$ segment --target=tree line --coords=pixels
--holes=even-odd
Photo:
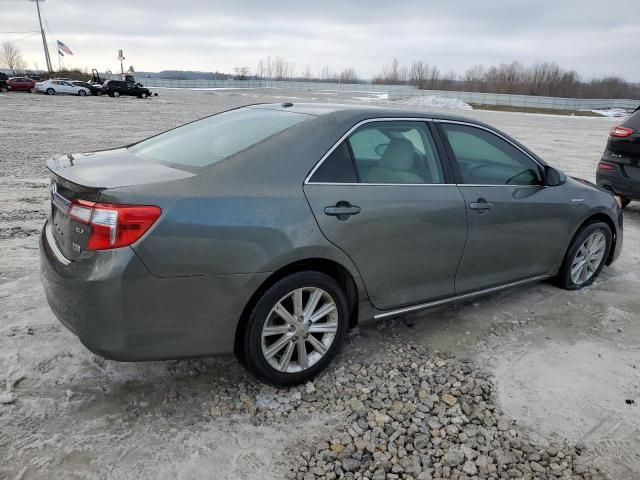
[[[526,66],[516,61],[489,66],[476,65],[466,70],[462,76],[454,72],[443,72],[437,66],[421,61],[415,61],[409,66],[401,65],[397,58],[385,66],[372,82],[381,84],[397,84],[414,85],[420,89],[433,90],[448,90],[542,96],[585,98],[640,98],[640,84],[634,84],[616,76],[608,76],[586,80],[573,70],[566,70],[554,62],[544,62]]]

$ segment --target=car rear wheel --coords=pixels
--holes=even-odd
[[[116,98],[120,97],[120,92],[116,91],[113,92],[113,97],[117,97]]]
[[[145,99],[149,96],[148,95],[146,92],[143,92],[140,96],[140,98]]]
[[[47,94],[50,95],[55,95],[56,92],[55,91],[53,88],[48,88],[46,91]]]
[[[82,90],[79,90],[78,93],[79,96],[86,96],[86,91]]]
[[[294,385],[308,380],[326,368],[336,355],[347,333],[349,321],[349,313],[347,297],[338,283],[326,274],[312,271],[294,273],[275,283],[261,296],[249,316],[243,338],[239,339],[237,353],[241,361],[253,375],[263,382],[279,386]]]
[[[568,250],[558,276],[558,283],[560,287],[569,290],[577,290],[592,284],[598,276],[605,264],[611,249],[613,236],[610,227],[604,222],[594,222],[583,227],[575,236]]]

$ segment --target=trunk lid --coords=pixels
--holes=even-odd
[[[131,154],[125,148],[100,152],[65,155],[48,161],[47,165],[51,173],[50,178],[51,209],[50,222],[51,232],[57,245],[65,257],[70,260],[77,260],[83,255],[91,232],[91,227],[75,220],[69,216],[69,207],[74,200],[98,201],[102,190],[175,180],[193,176],[195,174],[161,164],[143,160]]]

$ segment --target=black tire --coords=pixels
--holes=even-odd
[[[144,93],[141,93],[140,98],[142,99],[146,99],[148,98],[148,94],[146,92],[142,92]]]
[[[605,222],[594,222],[586,225],[579,230],[574,237],[568,249],[556,280],[559,287],[568,290],[577,290],[591,285],[599,275],[605,265],[611,251],[613,236],[610,228]],[[571,271],[576,255],[583,244],[589,237],[599,231],[604,235],[606,243],[603,256],[598,266],[588,279],[584,281],[573,282]]]
[[[116,98],[120,97],[120,92],[116,91],[115,91],[110,95]]]
[[[47,94],[50,95],[55,95],[56,92],[55,91],[53,88],[48,88],[46,91]]]
[[[243,337],[239,339],[236,350],[236,354],[243,366],[260,381],[277,386],[288,386],[298,384],[308,380],[326,368],[336,356],[347,334],[349,323],[349,312],[347,296],[339,284],[331,277],[323,273],[312,271],[305,271],[290,275],[277,282],[263,293],[249,315]],[[272,310],[286,295],[300,288],[313,288],[320,289],[330,296],[336,307],[337,317],[337,328],[333,340],[325,354],[307,368],[301,371],[291,373],[278,370],[271,365],[263,353],[262,340],[263,327],[269,318]],[[291,355],[291,361],[298,357],[298,346]],[[304,340],[305,352],[309,348],[308,341]]]
[[[79,90],[78,93],[79,96],[85,96],[87,95],[85,91],[83,90]]]
[[[623,209],[627,207],[630,204],[631,200],[631,199],[623,197],[621,197],[621,208]]]
[[[0,87],[0,92],[2,93],[6,93],[8,92],[8,88],[3,86],[4,87]]]

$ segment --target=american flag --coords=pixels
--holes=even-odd
[[[65,53],[69,55],[73,55],[73,52],[62,42],[58,40],[57,41],[57,46],[58,50]]]

